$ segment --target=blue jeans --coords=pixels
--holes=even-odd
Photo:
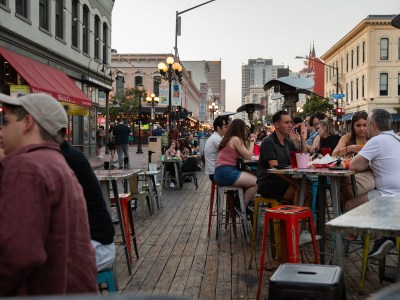
[[[116,151],[117,151],[119,167],[122,168],[123,168],[124,157],[127,157],[128,161],[127,166],[128,170],[130,168],[129,163],[129,155],[128,150],[129,148],[128,144],[125,144],[121,145],[116,145]]]

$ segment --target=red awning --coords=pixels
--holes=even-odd
[[[30,86],[30,93],[45,93],[50,95],[60,101],[88,107],[92,107],[92,102],[75,83],[67,74],[52,67],[41,63],[6,49],[0,47],[0,55],[11,64],[11,65]]]

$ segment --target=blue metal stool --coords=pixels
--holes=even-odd
[[[106,288],[109,292],[110,294],[115,293],[116,293],[116,289],[115,284],[113,270],[111,269],[107,269],[102,271],[101,270],[98,274],[97,279],[97,284],[99,285],[99,289],[101,292],[102,288],[100,288],[101,283],[102,284],[105,283],[107,284],[107,288]]]

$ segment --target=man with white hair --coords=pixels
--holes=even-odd
[[[58,145],[63,139],[60,131],[67,129],[68,121],[63,105],[46,94],[29,94],[16,99],[0,93],[0,101],[3,105],[4,124],[0,132],[0,145],[6,156],[0,160],[0,296],[42,295],[47,294],[93,293],[97,291],[97,273],[94,249],[91,243],[85,199],[81,187],[72,171],[67,165]]]

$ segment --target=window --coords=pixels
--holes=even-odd
[[[400,72],[398,75],[398,96],[400,96]]]
[[[326,68],[325,71],[326,75],[325,73],[325,81],[327,84],[328,80],[328,68]]]
[[[4,6],[7,6],[7,0],[0,0],[0,4]]]
[[[143,85],[143,77],[141,76],[136,76],[135,79],[135,87],[136,89],[138,85]]]
[[[362,78],[361,87],[361,95],[364,99],[365,97],[365,77],[363,74]]]
[[[349,55],[347,52],[346,57],[346,72],[350,71],[349,70]]]
[[[103,63],[107,63],[108,53],[107,49],[108,47],[108,27],[106,23],[103,23]]]
[[[161,76],[154,76],[153,79],[153,92],[157,97],[159,94],[159,88],[161,81]]]
[[[63,0],[54,0],[56,1],[55,10],[55,33],[56,37],[61,38],[59,39],[64,39],[64,30],[63,26],[64,24],[63,11],[64,5]]]
[[[339,73],[343,74],[344,73],[343,70],[343,57],[341,57],[340,63],[341,67],[340,68],[341,72]]]
[[[353,81],[351,81],[350,88],[350,101],[353,101]]]
[[[357,90],[355,92],[356,98],[357,101],[359,97],[359,80],[357,77],[356,81],[356,85],[355,89]]]
[[[89,52],[89,10],[87,6],[85,4],[83,7],[83,11],[82,30],[82,52],[88,54]]]
[[[366,49],[366,42],[364,41],[362,45],[362,62],[365,63]]]
[[[355,68],[354,67],[354,52],[355,51],[351,50],[351,69]]]
[[[77,49],[78,45],[78,29],[79,25],[78,4],[79,3],[78,0],[72,0],[72,4],[71,21],[71,40],[72,46],[76,47]]]
[[[388,73],[381,73],[380,76],[380,86],[379,88],[380,92],[380,96],[387,96],[388,94]]]
[[[16,0],[16,4],[15,2],[16,8],[16,13],[21,16],[27,19],[28,19],[29,15],[28,14],[28,0]]]
[[[357,68],[359,65],[359,56],[360,48],[361,47],[357,46],[356,51],[356,64]]]
[[[400,37],[398,40],[398,60],[400,60]]]
[[[39,0],[39,24],[40,28],[42,28],[48,31],[49,31],[49,0]]]
[[[348,100],[349,96],[348,98],[349,94],[348,91],[349,93],[348,88],[348,83],[346,83],[346,91],[345,98],[346,96]],[[348,102],[348,101],[347,100],[347,102]]]
[[[387,38],[382,38],[380,41],[380,59],[383,60],[388,60],[389,58],[389,39]]]
[[[100,47],[99,49],[100,43],[100,20],[98,16],[95,16],[94,33],[94,57],[96,58],[100,58]]]

